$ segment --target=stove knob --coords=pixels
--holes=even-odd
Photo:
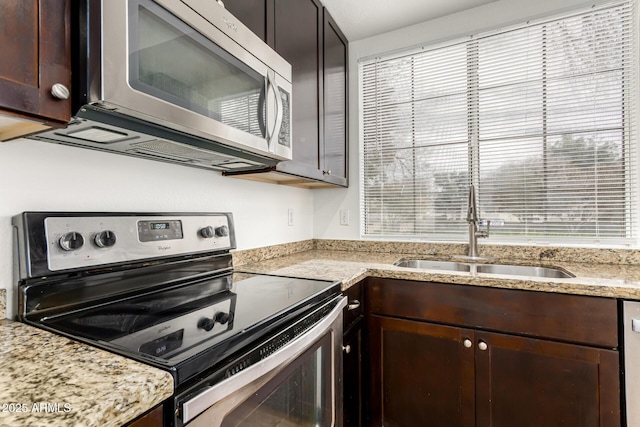
[[[211,226],[207,226],[201,229],[200,228],[199,234],[204,238],[212,238],[216,234],[213,227]]]
[[[84,237],[80,233],[76,232],[70,232],[63,235],[59,240],[59,247],[65,251],[71,251],[76,250],[82,247],[84,243]]]
[[[116,242],[116,235],[114,232],[107,230],[97,233],[94,237],[94,242],[96,246],[100,248],[104,248],[113,246]]]
[[[224,237],[229,235],[229,230],[228,226],[224,225],[221,226],[216,228],[215,231],[215,235],[219,237]]]
[[[219,312],[215,314],[214,320],[217,322],[223,325],[229,323],[232,319],[232,313]]]
[[[203,318],[198,321],[197,327],[206,331],[211,331],[215,325],[216,321],[213,319],[205,318]]]

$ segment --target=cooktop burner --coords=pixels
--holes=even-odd
[[[109,341],[170,321],[179,322],[180,317],[197,310],[214,305],[219,300],[229,299],[229,292],[220,292],[216,283],[227,278],[219,278],[195,285],[188,286],[126,299],[114,302],[94,308],[88,308],[84,310],[48,320],[44,322],[67,330],[71,333],[91,338]]]

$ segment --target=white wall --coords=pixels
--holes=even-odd
[[[491,30],[524,22],[529,19],[542,17],[602,1],[566,0],[499,0],[486,5],[373,37],[349,43],[349,126],[350,188],[342,190],[322,190],[314,192],[314,203],[316,207],[316,214],[314,218],[314,233],[316,238],[331,239],[360,239],[359,199],[360,195],[360,174],[359,163],[361,154],[359,129],[360,121],[358,70],[358,60],[409,47],[437,43],[483,31]],[[350,226],[340,226],[339,213],[343,209],[348,209],[350,213]]]
[[[411,46],[440,41],[525,20],[585,4],[584,0],[500,0],[484,6],[350,44],[349,96],[350,184],[349,189],[307,190],[222,177],[216,172],[27,140],[0,142],[0,289],[8,289],[8,314],[13,316],[15,308],[12,303],[15,284],[12,276],[13,242],[11,235],[11,217],[26,210],[100,211],[233,211],[237,227],[238,249],[246,249],[313,238],[360,239],[359,208],[359,162],[360,158],[358,89],[357,70],[358,59]],[[342,209],[349,210],[350,224],[342,227],[339,214]],[[294,208],[294,227],[287,226],[287,208]]]
[[[7,289],[8,317],[16,313],[13,302],[15,283],[13,276],[13,246],[11,217],[24,211],[63,211],[180,212],[232,212],[236,225],[238,250],[309,239],[313,237],[313,196],[310,190],[223,177],[216,172],[89,150],[22,139],[0,143],[0,289]],[[287,212],[289,208],[294,209],[294,226],[288,226]]]

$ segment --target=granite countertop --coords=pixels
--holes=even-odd
[[[0,320],[0,339],[3,344],[0,354],[0,425],[23,426],[119,426],[132,420],[173,395],[173,381],[169,373],[22,323]],[[341,281],[343,290],[368,277],[375,277],[505,288],[640,300],[640,264],[637,251],[611,252],[617,263],[600,263],[576,251],[573,260],[583,257],[585,262],[570,262],[545,258],[558,252],[541,251],[537,261],[522,261],[523,257],[501,258],[499,262],[563,268],[577,277],[561,279],[443,271],[397,267],[392,264],[401,258],[446,260],[451,257],[415,253],[411,245],[400,246],[413,251],[400,252],[397,245],[378,252],[365,250],[378,244],[357,242],[364,250],[353,250],[354,242],[320,242],[325,247],[317,248],[318,242],[306,241],[276,247],[245,251],[234,254],[235,271],[240,272],[262,273]],[[459,253],[459,247],[451,246],[451,253]],[[626,257],[626,263],[620,262],[620,257]],[[573,254],[561,253],[570,259]],[[340,246],[332,250],[331,245]]]
[[[16,427],[22,426],[37,427],[75,426],[98,427],[119,426],[136,418],[171,396],[173,392],[173,379],[169,373],[25,324],[8,320],[0,320],[0,366],[0,425]]]
[[[640,299],[640,264],[610,264],[563,262],[559,261],[537,262],[524,262],[520,260],[501,259],[500,262],[517,264],[563,268],[576,276],[575,278],[544,278],[461,272],[447,272],[432,270],[397,267],[392,264],[401,258],[420,259],[436,259],[432,257],[412,254],[312,249],[264,261],[244,263],[235,267],[237,271],[274,274],[341,281],[343,290],[367,277],[376,277],[493,287],[630,299]]]

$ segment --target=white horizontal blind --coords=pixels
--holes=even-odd
[[[635,53],[633,22],[633,1],[605,6],[495,34],[477,36],[444,46],[379,58],[361,64],[363,155],[362,223],[364,236],[461,237],[466,235],[467,188],[472,181],[476,185],[481,218],[492,220],[492,237],[497,240],[558,241],[567,243],[628,242],[634,237],[635,209],[635,139],[631,117],[635,95]]]

